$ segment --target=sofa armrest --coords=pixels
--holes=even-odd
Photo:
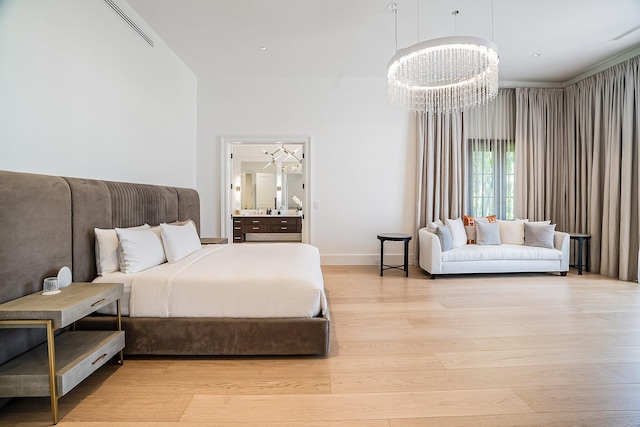
[[[418,233],[420,247],[419,264],[421,268],[431,274],[442,274],[442,253],[439,238],[433,233],[427,231],[426,228],[421,228]]]
[[[565,272],[569,270],[570,243],[570,237],[568,233],[556,231],[554,233],[554,247],[562,252],[561,269],[560,271]]]

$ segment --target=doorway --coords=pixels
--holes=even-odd
[[[221,235],[233,242],[233,215],[264,215],[268,212],[299,215],[302,219],[301,242],[306,243],[310,242],[310,150],[310,136],[294,137],[246,137],[224,136],[221,139],[222,158],[221,171]]]

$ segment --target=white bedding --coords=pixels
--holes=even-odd
[[[126,274],[121,272],[110,273],[96,278],[94,282],[108,282],[125,283],[125,296],[121,300],[122,314],[134,317],[241,317],[258,318],[281,317],[312,317],[326,313],[327,305],[318,249],[310,245],[290,243],[209,245],[173,264],[165,263],[142,272]],[[114,306],[105,312],[114,313]]]

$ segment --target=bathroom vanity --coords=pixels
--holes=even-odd
[[[233,215],[233,243],[242,243],[248,241],[302,241],[302,217],[298,215],[270,215]]]

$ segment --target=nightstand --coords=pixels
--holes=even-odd
[[[0,366],[0,397],[21,397],[50,396],[54,424],[58,423],[58,398],[64,395],[113,357],[119,353],[119,362],[123,362],[123,349],[125,345],[124,333],[121,329],[120,299],[123,293],[124,285],[120,283],[73,283],[54,295],[43,295],[39,292],[0,304],[0,328],[46,328],[47,341]],[[55,332],[115,301],[117,302],[117,317],[114,322],[115,331],[65,331],[55,336]]]

